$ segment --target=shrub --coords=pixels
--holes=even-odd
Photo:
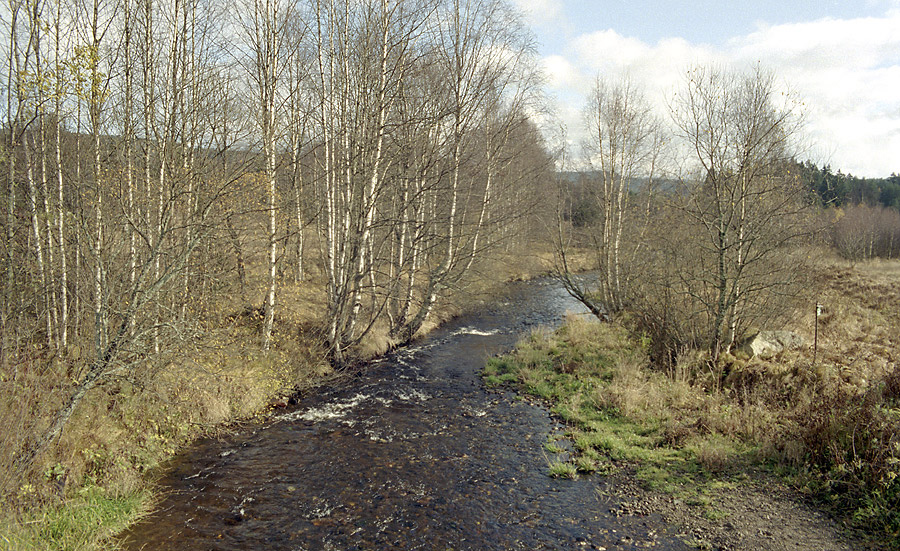
[[[879,383],[872,385],[861,395],[848,391],[845,387],[833,386],[821,389],[820,399],[805,408],[798,409],[793,416],[794,437],[802,444],[803,461],[812,467],[820,493],[841,508],[849,511],[856,521],[896,534],[900,533],[900,412],[897,407],[900,396],[900,368],[896,368]]]

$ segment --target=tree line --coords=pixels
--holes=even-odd
[[[900,175],[894,174],[887,178],[858,178],[840,171],[834,172],[827,164],[821,168],[808,161],[797,165],[807,184],[831,218],[831,242],[842,256],[854,262],[874,258],[897,258],[900,254]]]
[[[807,185],[817,195],[823,206],[838,207],[855,204],[865,204],[871,206],[882,206],[900,210],[900,175],[894,174],[886,178],[861,178],[848,174],[844,174],[840,169],[835,173],[829,164],[819,167],[810,161],[798,164],[798,170],[802,171]]]
[[[235,11],[210,0],[10,0],[5,4],[2,162],[3,236],[0,341],[4,381],[12,383],[51,369],[64,372],[66,398],[39,439],[21,452],[24,466],[60,431],[86,393],[106,381],[168,360],[167,352],[205,332],[218,305],[245,293],[249,257],[264,258],[265,280],[260,347],[272,347],[281,285],[308,279],[311,265],[324,281],[323,339],[334,364],[348,362],[351,350],[376,328],[400,344],[415,337],[436,308],[498,244],[527,239],[542,177],[553,167],[528,111],[537,105],[538,76],[530,36],[513,7],[501,0],[245,0]]]

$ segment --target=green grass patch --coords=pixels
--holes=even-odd
[[[659,347],[640,332],[641,317],[626,313],[622,318],[636,330],[632,335],[622,326],[574,317],[557,331],[539,330],[522,339],[515,351],[497,360],[484,372],[488,384],[504,384],[545,401],[553,414],[566,424],[573,448],[572,467],[586,473],[594,463],[600,473],[622,463],[635,470],[645,486],[675,495],[704,509],[709,519],[718,516],[713,502],[708,499],[722,485],[746,483],[746,471],[767,471],[830,507],[834,513],[900,550],[900,370],[896,358],[900,289],[896,276],[900,263],[894,262],[886,275],[882,264],[856,269],[825,264],[818,275],[823,285],[819,300],[829,306],[819,322],[818,357],[814,360],[810,347],[786,352],[771,359],[752,358],[738,351],[717,354],[690,348],[660,355],[660,365],[652,365],[645,351]],[[803,327],[812,327],[811,315],[805,306],[792,327],[803,334]]]
[[[556,442],[548,442],[544,444],[544,449],[548,452],[554,454],[558,454],[563,453],[567,450]]]
[[[612,473],[615,464],[629,464],[636,469],[638,479],[648,488],[667,493],[705,508],[713,506],[703,490],[712,478],[704,473],[722,470],[746,451],[746,447],[730,436],[715,431],[686,429],[676,420],[695,417],[698,409],[728,411],[715,405],[710,406],[703,395],[692,396],[681,386],[668,387],[668,380],[651,371],[643,343],[633,341],[623,328],[610,324],[572,319],[557,332],[536,331],[521,341],[516,350],[508,355],[490,360],[484,371],[485,382],[490,386],[505,384],[546,402],[554,415],[568,426],[567,436],[574,448],[569,462],[550,462],[549,475],[569,479],[580,473]],[[553,440],[544,445],[551,454],[565,451]],[[706,427],[709,423],[705,421],[696,425]],[[682,428],[687,436],[678,433]]]
[[[579,473],[610,472],[625,464],[648,489],[663,492],[700,509],[710,520],[722,520],[715,502],[722,490],[747,481],[746,470],[766,470],[828,505],[846,521],[873,532],[900,549],[900,389],[900,368],[894,367],[894,356],[883,358],[881,372],[861,364],[841,365],[841,354],[822,355],[814,367],[802,350],[767,360],[723,353],[715,362],[707,351],[687,350],[662,368],[651,364],[646,351],[650,345],[645,338],[634,338],[621,326],[574,317],[557,331],[538,330],[521,340],[514,352],[490,362],[484,373],[488,385],[508,385],[524,396],[534,396],[545,402],[554,416],[565,424],[573,447],[567,464],[552,464],[552,476],[573,476]],[[870,332],[891,336],[886,320],[860,314],[855,326],[824,324],[825,330],[837,344],[847,332],[860,334],[849,346],[857,346]],[[842,319],[856,311],[854,305],[846,305]],[[871,348],[879,354],[891,347]],[[890,288],[900,301],[900,291]]]
[[[111,538],[144,514],[149,500],[145,492],[122,495],[111,495],[101,488],[96,486],[82,489],[78,494],[62,505],[34,510],[24,521],[0,525],[0,547],[12,551],[52,550],[59,551],[109,550],[117,548]]]
[[[558,478],[573,479],[577,478],[578,471],[577,467],[570,462],[552,461],[548,468],[548,475],[554,478]]]
[[[582,455],[578,457],[575,461],[575,466],[578,472],[585,473],[592,473],[597,472],[599,468],[598,463],[596,460],[590,457]]]

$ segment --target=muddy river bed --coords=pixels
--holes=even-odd
[[[477,313],[461,317],[415,345],[387,356],[347,382],[301,397],[298,404],[264,424],[254,425],[223,438],[201,441],[173,461],[160,482],[165,496],[155,512],[124,536],[128,550],[320,550],[421,549],[461,550],[688,549],[656,515],[619,515],[610,481],[598,476],[559,481],[546,475],[551,458],[542,444],[562,430],[544,408],[517,399],[513,394],[486,391],[478,375],[487,358],[510,348],[533,327],[558,325],[568,312],[583,315],[583,310],[556,284],[547,280],[511,285],[506,294]]]

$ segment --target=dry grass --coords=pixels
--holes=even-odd
[[[145,365],[90,391],[70,420],[60,439],[35,462],[34,468],[23,477],[12,477],[14,458],[21,448],[46,430],[54,411],[70,394],[77,367],[62,368],[63,362],[35,357],[31,363],[14,366],[0,374],[0,423],[9,429],[0,432],[0,484],[4,506],[0,521],[0,539],[17,549],[86,549],[107,548],[106,538],[142,513],[150,496],[146,474],[187,443],[230,422],[265,414],[270,405],[300,388],[318,384],[332,375],[316,328],[319,308],[313,299],[315,284],[298,286],[284,285],[282,295],[286,304],[278,321],[275,346],[268,352],[261,351],[259,322],[256,310],[224,302],[213,306],[204,336],[168,353],[163,363]],[[103,529],[82,524],[99,522]],[[92,499],[83,498],[86,491],[92,492]]]
[[[853,266],[830,257],[820,260],[813,278],[817,284],[809,304],[797,311],[790,329],[805,335],[808,344],[799,350],[784,352],[768,360],[724,353],[716,364],[704,352],[686,351],[664,371],[652,367],[646,353],[650,344],[627,334],[623,328],[572,317],[559,332],[537,331],[521,342],[514,354],[491,362],[485,372],[488,384],[511,383],[552,403],[553,412],[570,425],[574,445],[584,458],[594,460],[598,454],[643,465],[644,478],[661,488],[673,486],[664,480],[683,476],[688,463],[712,473],[742,469],[749,464],[785,466],[795,482],[834,505],[841,513],[900,545],[900,332],[900,261],[879,261]],[[813,350],[816,299],[825,309],[818,326],[818,350]]]
[[[63,403],[73,387],[73,377],[85,360],[78,346],[65,362],[36,356],[25,363],[0,370],[0,472],[0,547],[15,549],[70,548],[101,549],[110,545],[104,538],[139,516],[152,498],[146,474],[198,436],[209,434],[232,422],[266,415],[272,406],[286,403],[290,394],[340,378],[328,362],[323,335],[325,305],[325,277],[315,268],[316,258],[308,258],[305,281],[293,283],[291,273],[285,273],[279,285],[272,349],[262,352],[262,305],[266,282],[260,237],[249,231],[246,241],[247,288],[203,305],[202,333],[168,351],[164,360],[132,369],[127,377],[112,380],[93,390],[82,402],[59,441],[41,457],[24,477],[13,477],[11,466],[17,451],[46,430],[55,405]],[[525,258],[509,255],[502,262],[484,265],[462,284],[455,296],[438,304],[423,333],[470,307],[476,307],[505,280],[525,278],[548,271],[539,255]],[[394,346],[385,324],[378,324],[352,354],[363,360],[380,354]],[[84,525],[77,519],[116,527],[112,531]],[[105,508],[112,512],[99,521],[85,510],[101,511]],[[87,491],[110,498],[84,500],[82,493]],[[51,536],[44,528],[52,526],[66,532]],[[315,242],[307,250],[315,252]]]

